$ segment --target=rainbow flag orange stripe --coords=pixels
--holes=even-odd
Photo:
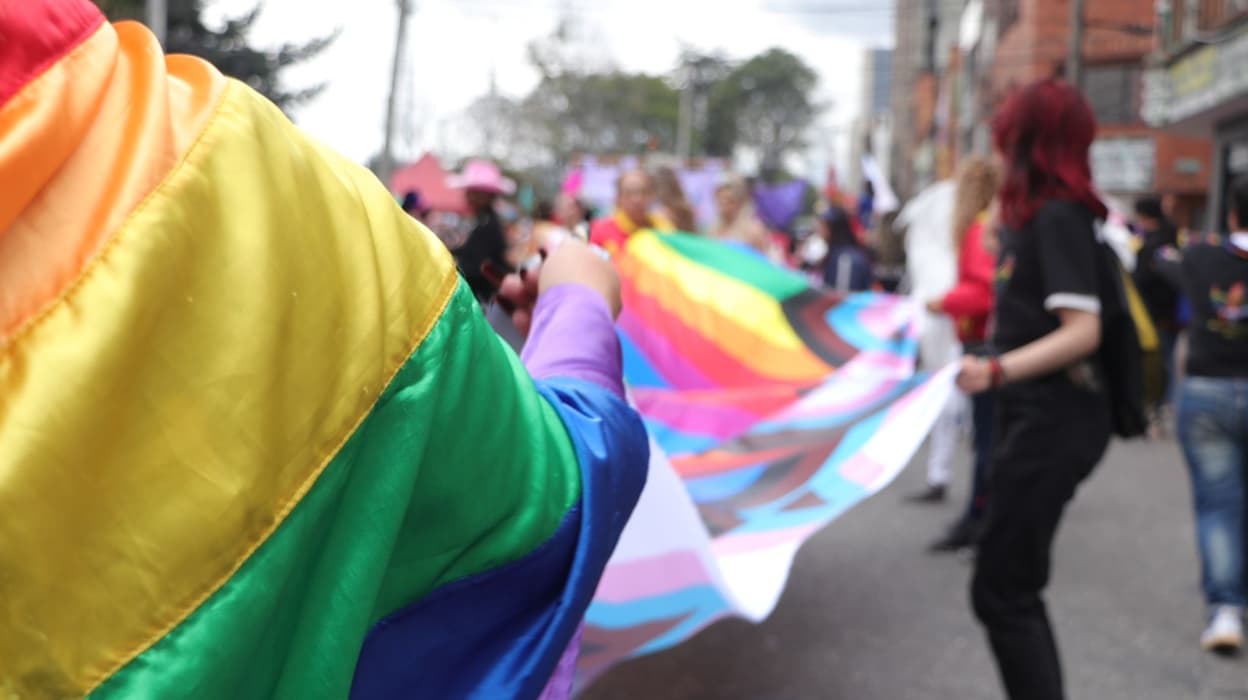
[[[860,364],[875,357],[890,360],[905,356],[909,338],[878,338],[862,319],[892,313],[893,299],[864,297],[848,300],[814,289],[802,275],[776,266],[748,248],[687,234],[642,232],[633,235],[615,258],[621,271],[624,308],[619,324],[625,356],[625,373],[637,405],[658,444],[681,465],[680,455],[692,454],[743,434],[760,421],[799,401],[805,394],[827,381],[839,367],[857,357]]]
[[[607,568],[587,616],[578,671],[582,688],[619,661],[677,646],[717,620],[733,615],[759,622],[770,614],[783,592],[796,553],[809,538],[889,482],[908,463],[954,389],[951,369],[929,378],[916,373],[916,308],[907,298],[871,293],[840,296],[816,289],[801,275],[777,267],[747,247],[681,234],[639,232],[616,252],[626,304],[619,326],[630,392],[656,444],[647,488]]]
[[[415,687],[432,697],[533,696],[540,692],[580,618],[643,476],[619,464],[644,460],[644,436],[624,404],[573,382],[499,394],[498,386],[532,386],[522,365],[493,335],[439,240],[404,214],[370,173],[309,141],[260,95],[191,57],[164,57],[152,36],[137,23],[108,24],[87,0],[28,0],[0,10],[0,394],[0,666],[0,694],[9,697],[386,697]],[[565,407],[569,396],[593,406],[608,424],[596,427]],[[489,424],[465,441],[464,429]]]

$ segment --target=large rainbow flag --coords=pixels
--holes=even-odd
[[[915,373],[918,309],[907,299],[883,294],[835,295],[813,288],[802,275],[775,266],[749,249],[687,234],[635,234],[617,258],[623,284],[624,309],[619,322],[627,380],[654,442],[649,479],[638,506],[615,551],[588,614],[579,670],[582,687],[617,661],[677,645],[717,619],[733,614],[757,621],[766,617],[780,598],[796,551],[809,537],[858,502],[887,485],[909,461],[947,400],[953,385],[950,369],[928,378]]]
[[[0,696],[8,698],[146,698],[537,697],[566,650],[644,478],[645,430],[620,393],[558,373],[535,384],[518,358],[493,335],[440,241],[405,215],[370,173],[306,139],[271,103],[195,58],[163,55],[154,37],[137,23],[108,24],[88,0],[0,0]],[[607,352],[615,346],[602,300]]]

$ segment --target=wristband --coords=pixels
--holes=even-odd
[[[992,389],[997,389],[1006,383],[1006,377],[999,357],[994,355],[988,359],[989,363],[990,373],[991,378],[990,385]]]

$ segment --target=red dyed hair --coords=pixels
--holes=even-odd
[[[1005,224],[1016,229],[1025,226],[1046,201],[1056,199],[1076,201],[1087,207],[1099,218],[1107,216],[1107,209],[1094,191],[1089,160],[1089,150],[1096,133],[1096,122],[1090,107],[1080,92],[1067,83],[1054,79],[1045,79],[1031,84],[1011,95],[997,112],[992,121],[994,144],[1004,159],[1006,168],[1000,195],[1002,218]]]

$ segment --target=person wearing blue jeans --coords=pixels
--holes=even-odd
[[[1243,617],[1248,600],[1248,533],[1245,528],[1248,523],[1248,233],[1243,227],[1248,221],[1248,177],[1240,177],[1231,186],[1230,236],[1207,236],[1182,249],[1164,248],[1158,253],[1159,269],[1190,298],[1192,309],[1186,377],[1178,391],[1177,434],[1190,470],[1204,593],[1209,607],[1209,622],[1200,640],[1202,648],[1221,653],[1236,653],[1244,646]]]
[[[1212,609],[1212,623],[1202,641],[1202,646],[1218,651],[1237,651],[1243,644],[1241,617],[1248,600],[1245,595],[1245,487],[1248,481],[1245,471],[1248,464],[1248,379],[1189,377],[1180,388],[1178,411],[1178,435],[1190,470],[1202,567],[1202,580],[1205,596]],[[1219,615],[1232,621],[1218,620]]]

